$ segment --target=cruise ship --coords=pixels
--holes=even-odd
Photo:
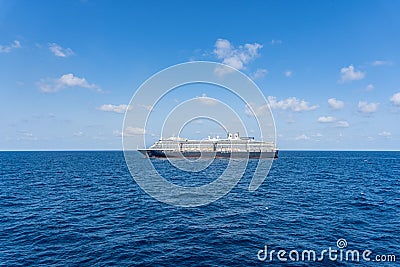
[[[222,139],[218,137],[214,138],[208,137],[207,139],[199,140],[191,140],[186,138],[176,137],[161,139],[147,149],[138,149],[138,151],[147,157],[168,158],[217,158],[278,158],[278,150],[273,142],[254,141],[254,137],[240,137],[238,131],[234,135],[228,132],[226,138]]]

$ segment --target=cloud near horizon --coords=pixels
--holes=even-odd
[[[268,101],[271,108],[272,109],[291,110],[295,112],[310,111],[319,108],[319,105],[310,105],[309,103],[304,100],[299,99],[295,97],[290,97],[286,99],[277,101],[276,97],[272,96],[268,96]]]
[[[130,136],[141,135],[145,134],[145,129],[143,128],[137,127],[133,127],[129,126],[127,127],[126,127],[123,133],[124,136]]]
[[[303,135],[300,135],[296,137],[295,136],[295,140],[308,140],[311,138],[305,134],[301,134]]]
[[[385,131],[378,133],[378,135],[386,138],[390,138],[392,135],[392,133],[390,132]]]
[[[132,106],[130,106],[125,104],[115,105],[109,104],[105,104],[97,108],[97,110],[99,110],[109,112],[120,113],[125,113],[125,111],[130,110],[132,110]]]

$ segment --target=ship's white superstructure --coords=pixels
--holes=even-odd
[[[148,149],[138,150],[142,153],[150,157],[197,157],[207,155],[211,157],[231,157],[231,155],[237,157],[264,158],[268,157],[272,158],[276,158],[278,154],[278,150],[273,142],[256,141],[253,137],[241,137],[237,131],[234,135],[228,132],[227,134],[227,138],[221,139],[217,136],[216,138],[208,137],[207,139],[199,140],[191,140],[186,138],[176,137],[172,137],[164,139],[161,139],[155,143]]]

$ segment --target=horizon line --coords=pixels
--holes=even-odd
[[[0,150],[0,152],[108,152],[124,152],[124,150],[120,149],[17,149],[15,150],[11,149],[9,150]],[[400,152],[400,150],[375,149],[279,149],[279,151],[308,151],[313,152],[311,151],[320,152],[330,152],[328,151],[335,152],[380,152]],[[131,151],[139,151],[136,149],[132,149],[134,150],[128,150]]]

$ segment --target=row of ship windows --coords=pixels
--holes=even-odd
[[[193,150],[193,149],[210,150],[214,150],[214,146],[213,145],[205,144],[185,144],[180,147],[179,145],[175,144],[165,144],[161,145],[156,145],[151,148],[158,149],[173,149],[177,150],[181,149],[184,150],[188,149]],[[258,144],[247,145],[243,144],[245,145],[218,145],[216,146],[216,150],[227,149],[236,149],[243,150],[252,149],[250,150],[257,149],[263,149],[263,150],[272,148],[272,146],[268,145],[256,145]]]

